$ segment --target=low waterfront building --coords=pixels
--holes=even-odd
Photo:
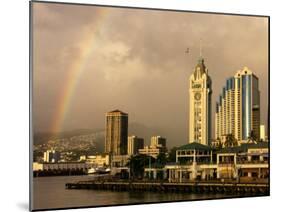
[[[251,144],[242,144],[241,146],[229,148],[225,148],[217,152],[217,178],[226,179],[234,179],[251,181],[258,178],[261,179],[267,179],[269,174],[268,155],[268,143],[262,142],[263,143]]]
[[[160,180],[167,179],[167,170],[163,167],[165,166],[156,163],[151,165],[150,165],[146,167],[145,166],[145,170],[144,177],[147,179]]]
[[[112,155],[110,163],[111,165],[111,167],[126,167],[128,163],[130,156],[128,155]]]
[[[93,164],[93,165],[98,167],[107,166],[110,164],[110,159],[109,154],[100,154],[98,155],[93,155],[87,156],[85,161],[87,162],[85,163]]]
[[[191,164],[195,162],[198,163],[212,163],[213,157],[213,153],[212,155],[213,150],[211,147],[201,144],[197,142],[193,142],[186,145],[184,145],[180,147],[176,150],[176,162],[182,164]]]
[[[92,164],[88,164],[84,162],[69,162],[51,163],[42,163],[34,162],[33,165],[33,171],[43,171],[47,170],[51,171],[56,170],[75,170],[79,169],[86,170],[94,166]]]
[[[38,162],[33,162],[32,167],[34,168],[31,170],[36,171],[43,170],[43,164]]]
[[[217,153],[217,165],[216,169],[217,171],[217,178],[220,179],[233,179],[238,177],[237,166],[236,168],[237,160],[237,155],[239,152],[240,147],[231,147],[229,148],[225,148],[218,152]]]
[[[269,174],[268,153],[268,142],[253,143],[241,144],[240,146],[223,148],[219,150],[195,142],[179,147],[176,152],[176,162],[167,164],[161,169],[161,167],[146,167],[145,170],[146,176],[153,177],[153,179],[158,179],[158,173],[162,172],[163,179],[166,179],[170,182],[187,182],[191,180],[217,180],[215,179],[223,180],[227,179],[248,182],[252,182],[256,180],[267,182]]]
[[[129,177],[130,170],[127,166],[129,161],[130,155],[112,155],[110,159],[110,163],[111,173],[112,176],[117,176],[121,178],[122,179],[128,179]]]
[[[169,182],[183,182],[188,180],[203,179],[211,179],[216,177],[216,166],[213,160],[214,160],[213,148],[209,146],[201,144],[197,142],[193,142],[182,146],[177,149],[176,154],[176,163],[172,164],[167,164],[165,167],[168,173],[167,175]]]
[[[49,163],[42,163],[34,162],[33,165],[33,176],[35,177],[48,176],[61,176],[78,175],[82,175],[87,174],[88,169],[92,168],[92,165],[84,162],[69,162]]]
[[[252,180],[259,179],[263,179],[267,180],[269,176],[269,154],[268,150],[269,146],[268,142],[259,142],[261,143],[254,144],[250,144],[247,146],[247,150],[246,154],[238,154],[237,164],[237,168],[239,171],[239,178],[252,181]]]

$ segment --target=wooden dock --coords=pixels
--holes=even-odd
[[[200,182],[180,183],[158,182],[140,182],[118,181],[78,181],[80,182],[68,183],[65,184],[66,189],[89,189],[100,190],[123,191],[139,191],[162,192],[179,192],[202,193],[215,193],[238,194],[248,194],[265,195],[269,195],[269,185],[264,183],[265,184],[245,183],[220,183]]]

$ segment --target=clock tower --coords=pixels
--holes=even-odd
[[[204,63],[204,58],[200,57],[196,66],[192,74],[189,79],[189,137],[188,141],[189,143],[193,142],[197,142],[201,144],[207,145],[211,145],[211,101],[212,87],[211,89],[212,84],[211,79],[208,74],[208,70]]]

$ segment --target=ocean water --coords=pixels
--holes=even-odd
[[[90,176],[56,176],[54,177],[41,177],[33,178],[33,209],[43,209],[66,208],[92,206],[104,206],[128,204],[146,203],[189,200],[212,199],[230,197],[235,197],[234,195],[216,194],[205,194],[183,193],[172,193],[150,192],[145,192],[111,191],[89,190],[74,190],[65,189],[65,183],[77,181],[82,180],[87,180],[93,178]]]

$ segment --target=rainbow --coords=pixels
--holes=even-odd
[[[65,121],[65,117],[67,116],[76,89],[79,83],[80,79],[83,74],[86,65],[91,55],[93,54],[96,42],[95,41],[96,34],[104,22],[105,18],[108,13],[104,8],[98,8],[95,16],[95,20],[93,23],[94,28],[92,28],[89,32],[85,33],[85,37],[81,39],[81,41],[79,44],[80,55],[73,61],[72,61],[68,67],[70,67],[66,77],[64,85],[58,95],[57,102],[58,102],[56,111],[55,111],[53,119],[51,128],[53,132],[61,132]]]

